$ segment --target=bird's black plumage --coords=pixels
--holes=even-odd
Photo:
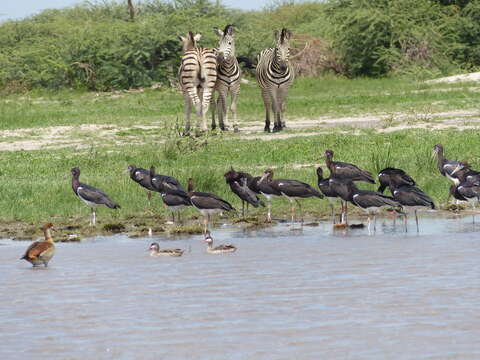
[[[190,178],[188,181],[188,195],[193,206],[199,210],[211,210],[230,211],[234,211],[235,209],[230,203],[225,200],[214,194],[202,192],[198,192],[194,191],[193,184],[193,179]]]
[[[391,197],[378,192],[373,191],[361,190],[357,190],[352,193],[352,198],[351,202],[355,205],[365,210],[376,209],[387,206],[394,207],[400,207],[400,203]]]
[[[151,165],[150,172],[151,184],[155,191],[162,193],[172,191],[179,191],[186,192],[184,188],[177,179],[171,176],[163,175],[159,174],[155,174],[155,167]]]
[[[402,169],[394,168],[385,168],[379,172],[378,177],[380,185],[377,191],[381,193],[388,187],[391,182],[399,186],[404,185],[408,185],[415,186],[416,184],[414,180],[404,171]]]
[[[336,198],[340,196],[335,192],[330,183],[330,178],[323,178],[323,170],[320,166],[316,169],[317,177],[317,184],[320,190],[324,196],[332,198]]]
[[[431,209],[435,209],[435,205],[432,199],[425,193],[420,189],[414,186],[406,185],[391,187],[393,198],[397,201],[403,206],[413,206],[411,207],[419,206],[430,207]]]
[[[308,184],[297,180],[285,179],[273,179],[273,170],[269,169],[265,171],[260,182],[265,182],[269,185],[278,193],[290,198],[307,198],[312,197],[323,198],[323,195],[317,190]]]
[[[374,184],[375,182],[371,173],[367,171],[361,169],[355,165],[350,163],[336,161],[332,161],[334,153],[332,150],[326,150],[325,152],[326,164],[331,173],[331,177],[333,176],[346,179],[349,179],[353,181],[363,181],[368,182]]]
[[[79,167],[71,169],[72,177],[72,188],[75,194],[81,199],[89,206],[103,205],[112,209],[119,209],[120,205],[112,201],[107,194],[106,194],[101,190],[92,186],[79,182],[80,171]]]
[[[470,168],[469,164],[465,162],[453,160],[447,160],[444,155],[444,147],[440,144],[434,145],[434,153],[437,158],[437,167],[442,176],[447,177],[457,185],[463,180],[459,178],[466,172],[471,169]]]
[[[255,207],[264,206],[264,204],[258,197],[255,192],[250,189],[247,185],[248,181],[248,178],[252,178],[250,174],[237,172],[233,168],[224,174],[226,182],[229,186],[232,192],[236,194],[242,201],[252,205]]]
[[[134,165],[129,165],[127,170],[128,170],[131,179],[146,189],[150,191],[156,191],[156,189],[152,186],[151,182],[150,171],[142,168],[138,168]]]

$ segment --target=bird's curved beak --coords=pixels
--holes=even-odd
[[[267,173],[264,173],[260,179],[259,178],[259,183],[261,183],[265,180],[268,175]]]
[[[464,167],[460,165],[456,165],[458,166],[452,171],[451,175],[453,175],[457,172],[463,168]]]
[[[123,174],[131,172],[130,171],[128,168],[123,171],[122,172]]]
[[[435,158],[437,156],[437,152],[434,150],[433,149],[431,156],[431,158]]]

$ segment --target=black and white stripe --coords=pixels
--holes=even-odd
[[[266,113],[265,127],[265,131],[270,132],[270,106],[273,105],[274,125],[273,131],[280,131],[285,125],[283,117],[288,90],[294,79],[294,70],[292,65],[289,61],[289,40],[292,34],[288,29],[283,28],[281,31],[275,31],[274,34],[277,47],[263,50],[258,57],[258,63],[256,69],[256,79],[261,89]]]
[[[237,113],[237,101],[240,89],[241,70],[235,55],[235,42],[233,25],[227,25],[223,31],[214,27],[214,32],[220,37],[219,44],[217,51],[217,79],[215,89],[219,94],[216,105],[218,116],[219,125],[222,130],[228,130],[230,126],[228,121],[227,100],[229,92],[231,96],[231,103],[230,110],[232,114],[234,131],[238,132]],[[216,128],[215,119],[215,112],[212,108],[212,128]],[[212,105],[215,106],[215,100],[213,100]]]
[[[197,47],[197,42],[201,37],[200,33],[194,36],[191,31],[186,37],[180,36],[184,53],[178,73],[181,88],[184,96],[185,104],[185,131],[188,135],[190,131],[190,117],[192,104],[194,105],[198,116],[197,125],[197,131],[206,131],[207,127],[206,114],[208,110],[214,89],[217,77],[217,65],[216,54],[214,50],[205,48]]]

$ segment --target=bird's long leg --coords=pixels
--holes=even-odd
[[[404,217],[404,222],[405,232],[408,232],[407,218],[407,214],[405,212]]]
[[[303,213],[301,203],[297,200],[299,199],[295,199],[295,200],[298,205],[300,211],[301,221],[301,225],[303,226],[304,221],[303,217]]]
[[[371,225],[370,214],[368,214],[367,222],[368,226],[367,224],[368,233],[371,234]]]
[[[374,221],[374,232],[376,232],[376,213],[374,213],[374,219],[373,217]]]
[[[418,222],[417,209],[414,210],[416,222],[417,232],[418,234],[419,230],[419,226]]]
[[[293,224],[295,220],[294,216],[295,218],[295,213],[293,201],[289,198],[291,205],[291,220]]]
[[[267,222],[271,222],[272,221],[271,216],[271,202],[268,198],[267,203]]]
[[[172,211],[172,220],[174,226],[175,224],[175,213],[176,212]]]
[[[206,216],[204,216],[204,234],[208,233],[207,232],[208,221],[208,217]]]
[[[331,202],[330,204],[331,210],[332,219],[334,226],[336,222],[335,217],[335,213],[334,206]]]
[[[150,203],[152,196],[152,192],[151,191],[147,191],[147,198]]]
[[[249,208],[249,204],[250,203],[246,202],[246,214],[248,217]]]
[[[245,217],[245,203],[242,199],[242,217]]]

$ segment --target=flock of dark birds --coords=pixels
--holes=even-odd
[[[316,169],[319,190],[306,183],[296,180],[275,178],[273,169],[268,169],[260,176],[255,177],[245,172],[237,171],[232,168],[223,175],[232,192],[242,200],[242,216],[251,204],[253,207],[266,206],[259,196],[263,196],[267,204],[267,222],[271,222],[271,202],[273,198],[280,197],[287,198],[291,204],[291,220],[295,223],[295,202],[300,210],[300,220],[303,225],[303,214],[300,200],[306,198],[328,198],[331,208],[332,223],[337,227],[348,227],[347,204],[350,203],[364,210],[368,215],[368,230],[370,230],[373,215],[373,230],[376,231],[376,214],[383,208],[389,208],[396,215],[404,216],[405,231],[407,231],[407,215],[409,211],[414,210],[417,232],[419,231],[417,209],[422,208],[436,209],[433,200],[417,186],[415,181],[404,170],[396,168],[386,168],[378,173],[379,186],[378,191],[359,190],[355,183],[359,181],[376,184],[372,174],[350,163],[333,160],[334,152],[327,149],[324,154],[326,165],[330,172],[330,177],[324,178],[322,167]],[[237,211],[232,205],[215,194],[194,191],[193,178],[188,179],[187,190],[173,177],[156,173],[153,166],[148,170],[129,165],[127,171],[131,179],[147,190],[149,200],[153,191],[159,193],[165,206],[172,211],[173,223],[175,223],[175,212],[179,218],[181,209],[193,205],[204,217],[204,241],[208,244],[207,253],[226,253],[235,251],[236,247],[232,245],[221,245],[213,247],[213,240],[208,229],[211,215],[223,212]],[[450,195],[458,201],[467,201],[473,205],[480,201],[480,172],[474,170],[465,162],[445,159],[443,145],[434,145],[434,154],[439,172],[454,183],[450,188]],[[110,199],[108,195],[99,189],[80,182],[80,169],[75,167],[71,170],[72,178],[72,188],[75,194],[91,208],[91,226],[96,224],[95,206],[105,206],[112,209],[120,209],[119,205]],[[37,266],[42,264],[46,266],[55,252],[51,232],[53,225],[49,223],[43,227],[45,240],[34,242],[27,250],[22,258]],[[178,249],[160,250],[159,243],[152,243],[149,249],[151,256],[182,256],[183,250]],[[335,200],[341,200],[340,222],[336,223],[335,208]],[[383,194],[388,187],[392,196]]]

